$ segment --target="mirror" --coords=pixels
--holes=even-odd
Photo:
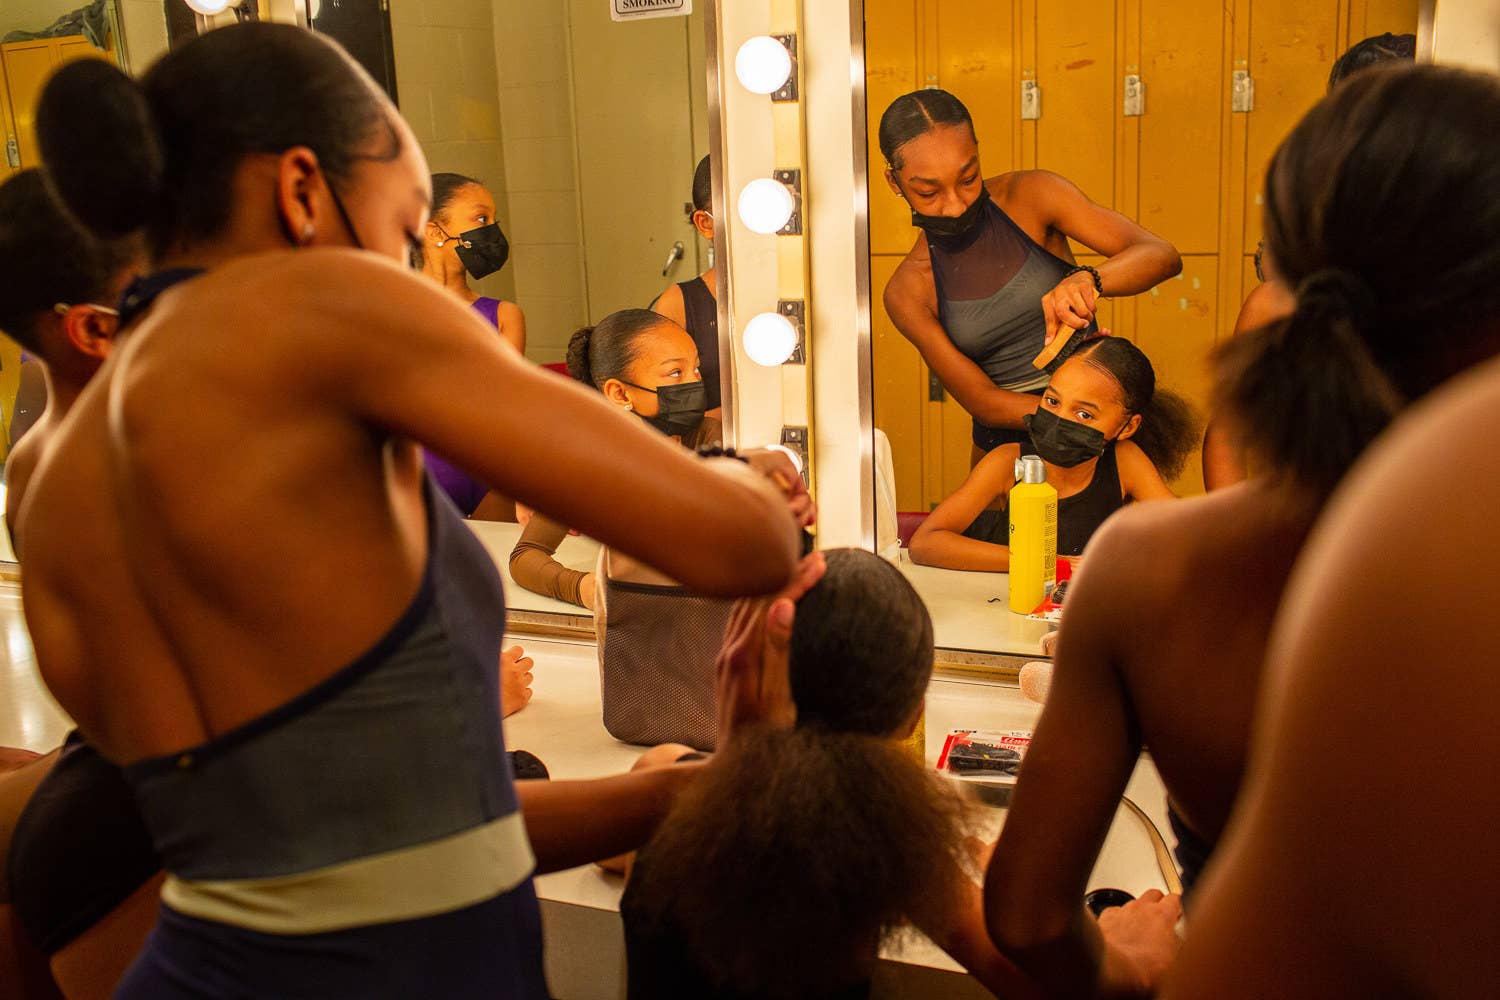
[[[0,143],[4,143],[0,180],[40,162],[34,128],[34,111],[37,98],[48,77],[61,64],[79,58],[105,58],[126,69],[148,66],[168,46],[167,23],[162,0],[12,0],[0,8]],[[0,337],[0,460],[40,415],[45,403],[45,387],[35,361],[24,361],[20,348],[8,338]],[[6,533],[0,531],[0,558],[11,559]]]
[[[711,243],[691,221],[695,167],[709,149],[703,13],[616,23],[601,0],[564,0],[535,4],[474,2],[443,4],[415,2],[390,5],[398,104],[422,143],[432,170],[480,179],[493,218],[472,210],[449,219],[436,211],[451,237],[497,220],[509,243],[509,261],[491,276],[466,282],[472,293],[519,306],[528,359],[566,373],[564,364],[570,335],[622,308],[649,308],[665,290],[711,270]],[[558,596],[579,598],[577,574],[593,571],[598,546],[561,528],[539,531],[517,564],[510,556],[524,529],[514,522],[477,519],[508,513],[485,502],[471,522],[502,568],[513,564],[516,572],[507,583],[512,622],[590,631],[590,611]],[[717,333],[709,330],[701,366],[717,398]],[[447,252],[447,268],[465,281],[454,247],[428,244],[430,259]],[[695,291],[712,307],[712,283]],[[507,319],[518,314],[502,306],[502,333]]]
[[[1074,263],[1098,268],[1120,245],[1101,220],[1113,213],[1170,243],[1181,256],[1181,271],[1146,283],[1140,293],[1099,298],[1096,325],[1135,344],[1151,362],[1158,382],[1206,412],[1209,349],[1232,331],[1244,297],[1258,284],[1254,256],[1260,240],[1259,191],[1265,164],[1289,128],[1325,91],[1331,64],[1349,45],[1371,35],[1417,31],[1418,0],[1200,3],[1170,0],[1123,6],[1104,0],[957,2],[950,0],[865,0],[864,9],[873,421],[877,457],[888,443],[889,470],[876,481],[900,513],[900,564],[930,605],[940,648],[967,655],[1035,655],[1048,624],[1006,610],[1007,574],[916,564],[910,539],[937,506],[961,491],[977,458],[975,420],[956,395],[974,397],[974,384],[950,376],[967,371],[984,382],[1036,392],[1048,372],[1002,371],[1000,330],[1022,304],[1004,302],[1008,282],[1025,291],[1027,308],[1041,324],[1040,299]],[[897,171],[902,190],[927,215],[954,215],[978,195],[950,198],[963,182],[985,178],[1003,215],[986,214],[968,237],[942,237],[932,253],[912,221],[913,206],[892,190],[879,144],[881,116],[898,96],[936,87],[955,95],[970,111],[980,160],[972,179],[957,160],[941,175],[942,151],[921,150],[921,171]],[[928,528],[922,557],[947,562],[954,551],[930,543],[939,529],[955,538],[975,509],[999,522],[990,537],[1005,541],[1005,495],[1014,475],[996,462]],[[1105,211],[1088,224],[1038,205],[1058,200],[1012,171],[1052,171]],[[1203,492],[1201,449],[1196,442],[1170,486],[1179,497]],[[1029,284],[1006,248],[1054,265]],[[883,299],[896,277],[895,319]]]

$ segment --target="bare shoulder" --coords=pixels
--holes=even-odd
[[[1055,172],[1042,169],[1012,171],[987,180],[986,184],[995,198],[1003,204],[1010,200],[1028,202],[1040,199],[1083,197],[1083,193],[1075,184]]]
[[[650,309],[677,322],[681,325],[685,322],[685,304],[682,291],[678,284],[674,283],[664,289],[651,304]]]
[[[1015,463],[1020,456],[1021,446],[1017,443],[1008,443],[996,447],[990,451],[974,466],[969,475],[969,480],[988,483],[1002,481],[1008,486],[1015,480]]]
[[[913,309],[925,307],[930,311],[936,311],[936,293],[931,264],[924,238],[897,266],[888,280],[883,293],[883,302],[893,318],[907,314]]]

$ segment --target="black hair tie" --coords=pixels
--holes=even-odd
[[[1307,276],[1296,289],[1296,301],[1299,309],[1331,312],[1346,317],[1358,330],[1368,329],[1378,315],[1379,303],[1366,281],[1355,272],[1342,268],[1326,268]]]

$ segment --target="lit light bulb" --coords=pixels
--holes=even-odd
[[[797,345],[797,332],[793,323],[779,313],[765,312],[752,317],[745,327],[743,338],[745,350],[751,360],[763,366],[772,367],[784,364],[793,354]]]
[[[771,94],[781,89],[787,82],[792,72],[792,60],[787,48],[778,40],[770,36],[761,35],[750,38],[738,49],[735,62],[736,75],[743,86],[754,94]]]
[[[223,12],[230,4],[230,0],[185,0],[188,6],[197,13],[207,16],[212,16]]]
[[[783,228],[791,218],[795,208],[795,199],[791,190],[780,181],[770,178],[761,178],[748,183],[740,194],[738,201],[738,212],[744,224],[754,232],[762,234],[772,234]]]

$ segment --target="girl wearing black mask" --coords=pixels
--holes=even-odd
[[[1145,355],[1126,339],[1108,336],[1086,340],[1055,374],[1042,394],[1041,405],[1024,420],[1035,450],[1046,466],[1047,481],[1059,491],[1058,554],[1078,556],[1098,526],[1128,501],[1172,498],[1163,476],[1174,477],[1195,444],[1195,423],[1189,406],[1177,395],[1156,387],[1154,370]],[[913,560],[921,564],[967,570],[1007,571],[1009,567],[1007,497],[1015,481],[1014,467],[1023,447],[1007,443],[981,459],[959,490],[940,504],[915,533],[909,547]]]
[[[510,245],[495,218],[494,196],[477,180],[455,173],[436,173],[431,176],[433,195],[432,215],[426,223],[419,251],[414,250],[414,266],[420,266],[422,273],[455,294],[498,331],[519,352],[524,353],[526,340],[525,317],[517,304],[477,294],[468,286],[469,278],[481,279],[500,270],[508,259]],[[478,520],[515,521],[530,513],[510,499],[488,490],[476,479],[438,455],[427,452],[425,461],[444,491],[466,517]]]
[[[1035,395],[1083,337],[1098,331],[1094,319],[1099,297],[1139,294],[1181,271],[1180,256],[1172,246],[1123,216],[1094,203],[1066,179],[1044,170],[1015,171],[984,180],[971,116],[954,94],[927,88],[899,97],[883,112],[878,142],[888,165],[885,176],[892,190],[910,204],[913,224],[924,230],[885,288],[884,305],[894,324],[919,350],[925,362],[973,419],[974,461],[1001,444],[1023,441],[1022,420],[1036,409]],[[1069,240],[1107,257],[1096,269],[1076,265]]]
[[[719,444],[722,432],[719,420],[705,416],[706,393],[699,369],[699,354],[691,336],[677,324],[650,310],[628,309],[612,313],[595,326],[578,330],[570,340],[566,362],[573,378],[602,392],[608,402],[643,419],[646,423],[689,448]],[[569,528],[537,513],[531,518],[511,554],[508,567],[515,582],[531,591],[584,607],[594,608],[595,574],[568,569],[553,558]]]
[[[433,200],[432,214],[425,226],[419,263],[423,274],[450,290],[500,331],[503,337],[523,354],[526,342],[525,318],[517,304],[477,294],[469,286],[469,278],[479,280],[499,271],[509,259],[509,243],[497,220],[494,196],[479,181],[456,173],[436,173],[432,175]]]

